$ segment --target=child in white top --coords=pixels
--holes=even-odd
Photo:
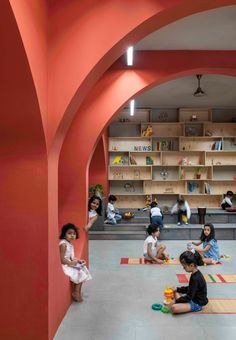
[[[61,260],[62,268],[65,274],[70,277],[70,281],[74,283],[73,287],[72,296],[74,300],[78,302],[82,302],[82,298],[81,293],[82,283],[86,281],[91,279],[91,276],[86,266],[84,260],[80,260],[74,257],[74,248],[71,242],[79,237],[77,229],[74,224],[68,223],[62,227],[59,246],[60,248],[60,256]]]
[[[188,225],[188,220],[189,220],[191,216],[191,211],[188,202],[182,198],[180,199],[178,199],[176,204],[173,207],[171,211],[171,214],[176,213],[177,211],[178,221],[177,225],[182,225],[183,221],[183,216],[185,216],[185,220],[186,219],[184,223],[187,225]]]
[[[164,261],[162,260],[167,260],[170,256],[165,252],[166,246],[163,244],[158,243],[158,238],[160,234],[160,229],[158,225],[154,224],[150,224],[147,229],[147,232],[149,236],[145,239],[143,249],[143,256],[148,260],[153,262],[154,263],[162,264]]]
[[[120,221],[122,218],[122,216],[118,214],[118,210],[115,207],[115,203],[117,200],[116,196],[112,195],[111,194],[108,198],[108,202],[106,214],[107,214],[107,220],[106,220],[103,222],[109,224],[113,225],[117,224],[117,221]]]
[[[164,228],[163,227],[163,215],[160,208],[158,206],[157,202],[153,201],[151,204],[150,215],[150,220],[152,224],[156,224],[159,225],[160,229]]]
[[[95,195],[91,197],[88,202],[88,215],[89,219],[88,224],[84,227],[85,231],[88,231],[96,221],[99,214],[101,217],[102,207],[102,201],[100,197]]]
[[[233,203],[232,202],[233,196],[233,192],[231,191],[227,191],[226,195],[223,200],[221,204],[222,209],[225,210],[227,208],[232,207]]]

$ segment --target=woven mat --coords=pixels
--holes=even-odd
[[[209,299],[209,303],[205,306],[204,306],[202,311],[196,313],[199,314],[236,314],[236,299]]]
[[[205,274],[204,277],[207,283],[236,283],[236,274]],[[190,275],[188,274],[176,274],[177,277],[179,282],[182,283],[188,283],[189,281]]]
[[[120,260],[120,264],[135,265],[142,265],[149,264],[147,265],[158,264],[156,263],[152,263],[152,262],[147,260],[144,258],[121,258]],[[169,260],[164,262],[165,265],[175,265],[180,264],[179,260],[175,259],[171,259]]]

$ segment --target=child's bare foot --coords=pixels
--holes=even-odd
[[[163,260],[159,259],[158,258],[155,262],[159,264],[163,264],[165,262]]]
[[[78,302],[82,302],[83,300],[81,296],[75,293],[72,293],[72,297],[74,301]]]

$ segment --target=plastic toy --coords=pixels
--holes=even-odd
[[[154,310],[161,310],[163,306],[162,304],[154,304],[150,307]]]
[[[152,136],[153,132],[153,129],[151,125],[148,125],[146,129],[142,131],[142,135],[143,137],[147,137]]]
[[[187,216],[183,215],[182,216],[182,221],[183,223],[187,223]]]
[[[172,288],[168,287],[167,287],[164,292],[164,295],[166,299],[164,302],[165,305],[171,302],[172,302],[172,301],[174,297],[174,293]]]
[[[166,313],[170,313],[170,308],[166,307],[167,306],[162,306],[161,311],[161,312]]]

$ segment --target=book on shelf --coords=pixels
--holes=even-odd
[[[162,141],[158,141],[157,144],[157,151],[169,151],[173,150],[173,141],[171,140],[160,140]]]
[[[222,141],[217,141],[213,143],[212,150],[217,150],[218,151],[222,150]]]
[[[205,182],[204,181],[205,191],[206,194],[211,194],[211,187],[209,183]]]

